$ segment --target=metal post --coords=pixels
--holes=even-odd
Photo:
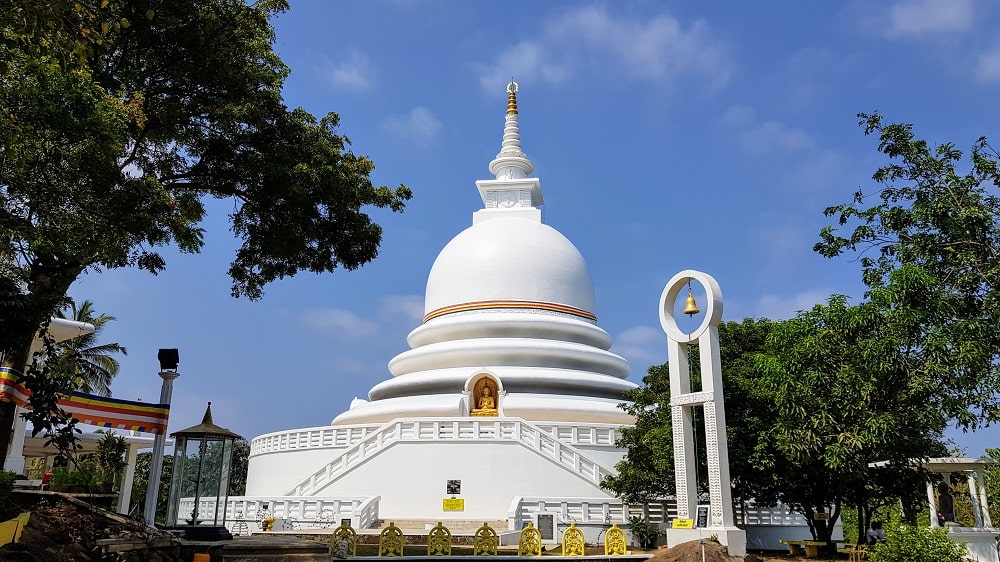
[[[160,482],[166,436],[165,432],[155,435],[145,503],[144,520],[151,526],[155,524],[155,514]],[[170,371],[160,370],[159,375],[163,380],[160,397],[160,404],[169,405],[171,401],[173,381],[180,376],[176,371]]]

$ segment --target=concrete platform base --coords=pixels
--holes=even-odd
[[[734,527],[735,528],[708,528],[678,529],[670,528],[666,529],[667,537],[667,543],[670,547],[686,542],[698,540],[716,538],[720,544],[725,545],[730,556],[746,556],[747,540],[745,531]]]
[[[329,562],[331,558],[329,543],[287,536],[263,536],[257,535],[253,537],[237,537],[223,545],[218,551],[211,554],[213,562],[220,559],[224,562]]]

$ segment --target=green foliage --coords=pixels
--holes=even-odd
[[[984,483],[988,499],[990,500],[990,516],[995,525],[1000,521],[1000,448],[986,448],[986,457],[993,460],[997,463],[990,466],[984,471]]]
[[[55,316],[59,318],[66,318],[94,325],[94,331],[56,344],[57,355],[45,359],[52,362],[53,369],[66,371],[72,374],[76,382],[76,389],[83,392],[106,396],[111,396],[110,386],[120,367],[118,361],[114,358],[115,354],[127,355],[126,348],[117,343],[100,343],[101,333],[107,324],[116,318],[107,314],[96,314],[91,301],[85,300],[79,308],[71,301],[69,306],[57,312]]]
[[[148,488],[152,455],[151,451],[137,454],[136,466],[133,483],[129,513],[142,515],[145,510],[146,493]],[[166,455],[163,459],[160,482],[157,497],[157,505],[154,518],[156,522],[161,524],[165,523],[170,484],[173,472],[173,455]]]
[[[760,392],[759,375],[754,366],[754,357],[760,351],[772,325],[769,320],[746,319],[742,322],[724,322],[719,328],[725,402],[727,407],[728,442],[734,498],[738,501],[753,499],[767,504],[776,498],[778,482],[772,473],[776,462],[767,444],[773,408],[770,398]],[[621,406],[636,419],[635,426],[623,427],[619,446],[627,449],[626,457],[615,466],[619,475],[606,478],[602,485],[626,502],[639,503],[662,498],[675,491],[672,424],[668,365],[650,366],[643,385],[626,393],[625,398],[632,401]],[[699,480],[703,487],[707,485],[707,469],[705,465],[704,439],[696,443]],[[697,361],[692,361],[692,382],[694,387],[701,388]],[[704,434],[700,409],[694,412],[695,431]]]
[[[228,492],[230,496],[240,496],[245,494],[248,467],[248,461],[250,450],[250,444],[244,439],[239,439],[234,442],[232,456],[230,478]]]
[[[629,401],[620,406],[627,412],[635,417],[635,425],[621,428],[621,437],[616,446],[627,449],[626,457],[616,465],[618,474],[607,477],[601,484],[624,501],[630,503],[640,503],[657,499],[672,493],[675,487],[674,470],[672,426],[669,402],[669,378],[666,365],[650,367],[643,381],[643,386],[627,391],[624,398]]]
[[[26,386],[34,391],[28,401],[30,408],[21,416],[31,424],[32,436],[43,435],[46,440],[43,446],[54,448],[57,459],[66,462],[75,462],[76,453],[82,446],[78,443],[76,435],[82,432],[77,426],[78,421],[59,407],[58,401],[61,394],[67,389],[74,388],[74,374],[70,371],[53,369],[51,362],[40,361],[41,357],[52,357],[57,354],[55,344],[45,331],[47,321],[42,328],[43,337],[42,348],[34,354],[32,361],[21,380]]]
[[[206,199],[231,199],[230,229],[241,242],[229,267],[233,295],[259,299],[266,284],[305,271],[318,273],[359,267],[376,257],[383,230],[366,212],[375,207],[400,212],[411,195],[409,188],[377,186],[371,182],[372,160],[351,152],[349,139],[337,133],[339,115],[330,113],[320,119],[284,104],[280,92],[289,71],[273,50],[271,18],[288,7],[284,1],[194,0],[102,1],[98,4],[70,1],[0,0],[0,143],[0,319],[0,363],[21,370],[29,361],[28,348],[40,325],[65,304],[67,290],[83,271],[134,266],[156,274],[167,266],[158,249],[170,244],[187,253],[201,251]],[[29,387],[35,394],[69,390],[71,385],[46,385],[29,376]],[[14,407],[0,406],[0,427],[9,427]],[[0,451],[7,447],[10,431],[0,431]]]
[[[641,516],[631,516],[628,521],[628,527],[641,548],[649,549],[654,547],[659,536],[663,534],[656,524],[651,523]]]
[[[926,527],[901,524],[892,524],[886,530],[886,539],[869,547],[869,561],[874,562],[961,562],[965,560],[966,549],[965,542],[957,543],[949,540],[947,529],[931,529]]]
[[[128,449],[128,445],[124,436],[108,433],[98,442],[97,449],[93,456],[99,474],[102,482],[116,486],[126,467],[126,456]]]
[[[876,194],[856,193],[853,203],[826,208],[826,215],[838,217],[840,227],[854,227],[842,237],[832,225],[823,229],[814,250],[829,257],[857,251],[871,299],[894,311],[901,322],[899,336],[909,376],[918,381],[937,408],[963,428],[976,428],[1000,419],[1000,317],[1000,249],[1000,214],[998,154],[983,137],[973,143],[966,172],[958,169],[964,155],[950,143],[931,148],[926,141],[916,139],[910,124],[884,124],[880,114],[859,114],[865,133],[879,135],[878,150],[891,160],[872,175],[878,186]]]
[[[827,305],[819,305],[773,327],[757,366],[764,372],[763,384],[777,408],[772,429],[778,454],[786,461],[779,466],[783,500],[803,512],[814,528],[816,540],[827,540],[843,504],[858,508],[858,535],[863,535],[875,510],[901,498],[905,506],[918,503],[923,475],[911,467],[908,459],[946,454],[941,434],[947,422],[922,380],[910,376],[912,365],[906,352],[906,333],[899,330],[907,320],[898,318],[899,312],[872,302],[849,306],[846,297],[833,296]],[[834,506],[829,520],[813,521],[812,513],[826,510],[827,506]],[[869,467],[874,461],[887,463],[877,470]]]
[[[14,482],[17,476],[14,472],[8,471],[0,471],[0,512],[7,512],[6,507],[12,495]]]

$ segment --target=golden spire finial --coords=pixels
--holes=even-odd
[[[506,114],[518,114],[517,107],[516,94],[519,88],[517,83],[513,79],[507,84],[508,102]]]

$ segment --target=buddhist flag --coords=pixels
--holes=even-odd
[[[169,404],[154,404],[99,396],[78,392],[74,392],[58,400],[59,407],[64,410],[81,423],[103,427],[131,430],[157,434],[166,432],[169,413]],[[18,382],[18,372],[12,369],[0,367],[0,399],[12,401],[19,406],[26,406],[31,392]]]
[[[13,402],[19,406],[25,406],[31,394],[27,389],[18,382],[19,378],[19,372],[13,369],[5,367],[0,367],[0,400],[9,401]]]

